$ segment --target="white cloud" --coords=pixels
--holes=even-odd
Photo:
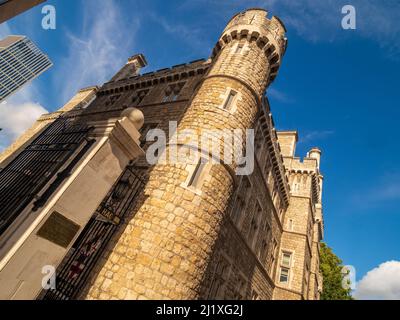
[[[35,100],[38,95],[35,86],[31,83],[29,83],[5,101],[0,104],[0,128],[3,128],[0,132],[0,151],[6,147],[22,134],[27,129],[43,114],[49,112]]]
[[[17,104],[6,102],[0,103],[0,127],[3,131],[0,131],[0,151],[7,146],[19,136],[28,128],[32,125],[39,116],[48,112],[42,106],[36,103],[29,102]]]
[[[129,56],[133,55],[132,48],[136,32],[139,27],[139,22],[138,17],[133,17],[128,13],[123,13],[114,0],[103,1],[100,7],[97,1],[84,1],[84,16],[82,28],[79,34],[68,33],[69,47],[68,54],[61,62],[61,67],[57,69],[55,76],[56,81],[62,95],[63,101],[67,101],[80,89],[87,86],[101,84],[111,78],[127,60]]]
[[[11,34],[11,31],[9,26],[6,22],[1,24],[0,25],[0,40],[6,37]]]
[[[355,291],[353,295],[356,299],[363,300],[396,300],[400,299],[400,261],[388,261],[381,264],[367,273],[358,283]]]

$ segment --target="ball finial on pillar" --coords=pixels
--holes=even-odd
[[[144,116],[142,112],[138,109],[133,107],[130,107],[122,111],[121,116],[122,117],[127,117],[134,125],[137,130],[139,130],[143,127],[144,121]]]

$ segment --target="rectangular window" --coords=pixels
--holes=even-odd
[[[282,266],[290,268],[291,266],[291,253],[285,252],[283,252],[282,255]]]
[[[230,110],[232,107],[234,101],[235,95],[236,97],[237,92],[233,90],[231,90],[224,104],[223,108],[226,110]]]
[[[196,188],[199,187],[202,176],[204,169],[207,164],[206,160],[204,158],[200,158],[195,168],[189,181],[188,186],[192,186]]]
[[[284,268],[282,267],[280,271],[280,282],[283,283],[288,283],[289,281],[289,270],[288,268]]]

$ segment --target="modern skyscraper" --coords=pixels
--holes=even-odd
[[[8,36],[8,37],[0,41],[0,101],[11,95],[28,82],[35,78],[52,66],[52,63],[47,55],[43,54],[31,40],[24,36]]]
[[[37,5],[46,1],[47,0],[0,0],[0,23],[2,23],[11,18]]]

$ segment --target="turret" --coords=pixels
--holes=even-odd
[[[308,152],[307,156],[310,158],[316,159],[317,160],[317,164],[318,170],[320,167],[320,161],[322,152],[321,151],[318,147],[314,147]]]

